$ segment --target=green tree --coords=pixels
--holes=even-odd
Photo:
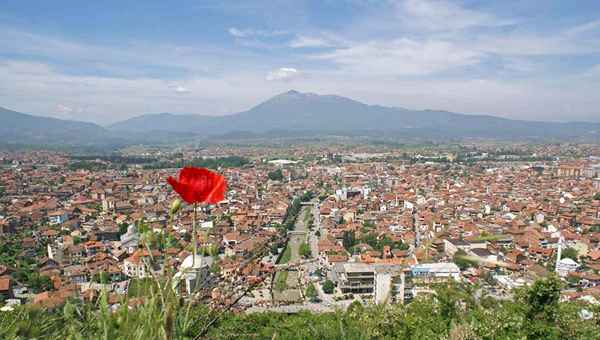
[[[327,280],[322,284],[323,292],[327,294],[331,294],[333,293],[335,288],[335,284],[330,280]]]
[[[281,169],[276,169],[276,170],[269,172],[267,175],[270,180],[277,181],[282,181],[284,178],[283,173]]]
[[[572,259],[576,261],[578,260],[578,254],[577,250],[571,247],[566,247],[562,252],[562,258],[568,258]]]
[[[520,293],[518,300],[524,304],[525,308],[525,316],[528,321],[526,324],[528,338],[537,339],[559,339],[555,325],[558,316],[560,293],[562,284],[556,276],[550,276],[550,277],[536,281],[530,289]]]
[[[343,239],[342,241],[344,248],[348,250],[349,252],[356,244],[356,240],[354,231],[344,231],[343,235]]]
[[[309,245],[305,242],[304,242],[300,245],[299,249],[299,253],[302,257],[307,258],[309,258],[311,255],[311,250]]]
[[[311,191],[306,191],[301,197],[301,201],[303,202],[307,202],[313,199],[314,195],[315,196],[313,192]]]
[[[122,222],[124,223],[119,224],[119,235],[122,235],[126,233],[128,228],[128,224],[126,222]]]
[[[305,292],[306,297],[313,301],[317,298],[318,294],[316,288],[315,288],[313,283],[312,282],[308,284],[308,285]]]
[[[36,272],[34,272],[27,275],[26,284],[31,288],[34,293],[37,293],[50,290],[54,287],[51,281],[47,276],[43,276]]]
[[[460,249],[454,254],[453,258],[453,262],[462,270],[464,270],[470,267],[473,267],[477,265],[477,263],[469,259],[467,254],[464,250]]]

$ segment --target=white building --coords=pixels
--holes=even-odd
[[[182,280],[185,282],[185,292],[189,295],[201,288],[206,284],[210,268],[213,263],[213,258],[211,257],[196,255],[189,255],[183,262],[180,267],[178,272],[174,275],[173,282],[173,286],[176,290]]]
[[[395,301],[403,303],[404,299],[404,267],[396,264],[380,264],[354,263],[346,262],[336,264],[333,273],[333,278],[337,283],[342,294],[359,294],[365,296],[372,297],[375,304],[383,304]]]
[[[137,249],[139,244],[140,236],[135,230],[135,226],[133,224],[129,225],[126,233],[120,236],[120,243],[122,248],[129,254],[133,254]]]
[[[576,271],[579,266],[579,264],[573,260],[569,258],[562,258],[557,262],[556,267],[556,271],[560,277],[565,277],[567,276],[569,272],[573,272]]]
[[[456,264],[450,262],[448,263],[441,262],[439,263],[427,263],[419,264],[411,266],[411,273],[413,278],[422,279],[429,281],[434,281],[447,279],[451,278],[458,281],[460,278],[460,270]]]

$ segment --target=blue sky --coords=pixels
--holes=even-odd
[[[419,109],[441,109],[458,112],[491,114],[510,118],[559,121],[570,120],[600,121],[600,0],[563,1],[400,0],[230,1],[49,1],[3,0],[0,4],[0,106],[24,112],[105,124],[145,113],[169,112],[219,115],[243,111],[272,96],[290,89],[323,94],[338,94],[368,103]]]

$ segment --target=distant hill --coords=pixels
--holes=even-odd
[[[226,116],[210,116],[164,113],[143,115],[116,123],[106,128],[92,123],[64,120],[33,115],[0,108],[0,144],[88,146],[99,147],[138,144],[163,144],[201,142],[207,137],[215,137],[219,140],[230,140],[316,137],[329,136],[367,136],[377,138],[442,140],[447,139],[478,138],[557,140],[589,141],[600,142],[600,123],[572,122],[568,123],[538,122],[506,119],[487,115],[472,115],[430,110],[421,111],[365,104],[345,97],[288,91],[272,98],[246,111]]]
[[[102,148],[109,147],[118,147],[136,144],[164,144],[185,142],[198,137],[193,133],[171,132],[165,129],[149,135],[143,132],[143,128],[137,131],[129,131],[125,133],[121,131],[112,131],[93,123],[59,119],[22,113],[0,107],[0,146],[38,146],[42,145],[57,146]]]
[[[264,102],[247,111],[225,116],[179,115],[167,113],[144,115],[113,124],[109,129],[113,131],[125,131],[144,132],[157,131],[181,133],[190,133],[207,136],[214,135],[230,135],[234,132],[243,132],[255,134],[262,134],[274,131],[287,131],[294,134],[301,133],[326,133],[356,135],[396,135],[400,137],[448,138],[474,137],[487,138],[600,138],[600,123],[573,122],[569,123],[541,122],[514,120],[485,115],[473,115],[431,110],[422,111],[365,104],[345,97],[288,91]]]
[[[64,120],[21,113],[0,107],[0,142],[10,144],[20,144],[37,145],[41,144],[90,145],[105,141],[109,132],[104,128],[98,125],[92,123]]]

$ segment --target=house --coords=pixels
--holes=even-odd
[[[147,250],[143,249],[138,249],[130,256],[123,261],[123,273],[130,277],[141,278],[145,278],[151,275],[148,271],[150,264],[150,254]],[[152,257],[158,261],[161,254],[158,250],[152,250]],[[151,270],[155,270],[157,268],[150,268]]]
[[[78,284],[88,282],[88,278],[89,276],[86,267],[79,265],[74,265],[63,268],[63,274],[71,283]]]
[[[126,233],[120,236],[121,248],[127,251],[128,254],[132,254],[138,247],[140,239],[140,235],[136,231],[134,225],[129,225]]]
[[[84,248],[84,246],[80,244],[76,244],[78,245],[72,245],[67,247],[64,252],[65,258],[69,260],[67,261],[74,262],[79,262],[83,257],[85,253]]]
[[[63,210],[54,210],[56,211],[49,212],[48,215],[48,219],[50,224],[55,225],[61,224],[65,222],[69,219],[69,215],[67,211]]]
[[[471,248],[471,243],[468,242],[460,239],[447,239],[449,240],[444,240],[444,245],[445,253],[449,256],[453,256],[458,250],[462,250],[466,252],[468,252]]]
[[[12,285],[12,281],[10,277],[0,277],[0,300],[4,301],[4,300],[13,298]]]

